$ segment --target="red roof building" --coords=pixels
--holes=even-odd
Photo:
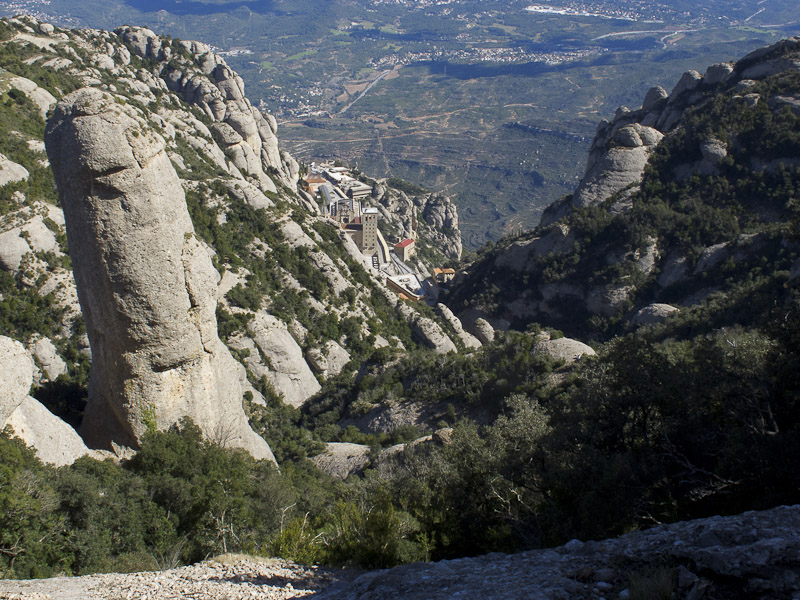
[[[395,245],[395,252],[401,260],[406,261],[413,255],[415,247],[415,239],[408,238],[403,240]]]

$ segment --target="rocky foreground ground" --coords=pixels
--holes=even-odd
[[[212,600],[281,599],[311,597],[320,600],[443,600],[456,598],[564,600],[583,599],[599,600],[670,597],[683,600],[800,600],[800,505],[727,517],[715,517],[661,526],[609,540],[583,542],[574,540],[559,548],[531,551],[512,555],[498,554],[433,563],[418,563],[387,570],[362,573],[302,566],[281,560],[259,560],[248,557],[229,557],[168,571],[125,575],[112,574],[33,581],[0,581],[0,600],[108,600],[183,599]]]
[[[184,600],[280,600],[310,596],[342,577],[342,571],[303,566],[279,559],[263,559],[231,556],[166,571],[128,574],[107,574],[22,581],[0,581],[0,600]]]

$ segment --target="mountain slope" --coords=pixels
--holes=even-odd
[[[266,397],[298,407],[320,390],[320,380],[357,369],[353,358],[365,358],[379,346],[414,348],[418,343],[438,349],[455,348],[447,333],[456,337],[450,324],[435,315],[399,303],[367,256],[321,210],[320,203],[297,188],[300,166],[291,156],[279,150],[274,118],[255,109],[244,95],[242,80],[206,44],[161,38],[144,28],[124,27],[112,32],[93,30],[64,31],[26,16],[1,22],[3,81],[3,186],[0,192],[0,260],[4,299],[2,333],[25,343],[33,351],[39,370],[37,396],[74,426],[78,426],[90,362],[90,350],[78,304],[65,235],[64,220],[43,146],[44,118],[60,97],[83,86],[101,89],[132,108],[163,143],[183,188],[196,235],[222,275],[217,288],[219,332],[245,367],[238,376],[247,396],[264,406]],[[383,228],[406,236],[414,233],[421,249],[411,265],[427,276],[442,261],[460,256],[456,211],[447,198],[418,192],[410,194],[374,182]]]
[[[584,178],[575,193],[548,207],[539,229],[502,241],[469,268],[469,274],[449,299],[460,311],[471,307],[518,328],[535,321],[587,336],[621,331],[627,323],[660,321],[668,312],[690,316],[706,307],[707,326],[754,322],[763,316],[764,306],[752,305],[736,311],[746,297],[780,296],[798,255],[788,220],[796,209],[800,160],[798,99],[800,95],[800,41],[794,38],[748,55],[737,63],[711,66],[704,77],[694,71],[686,73],[670,94],[654,87],[639,111],[619,111],[613,121],[600,124]]]

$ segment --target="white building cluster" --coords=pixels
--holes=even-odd
[[[402,296],[412,300],[424,298],[426,286],[415,271],[406,262],[414,255],[416,231],[411,238],[399,240],[390,246],[378,227],[380,212],[378,208],[363,205],[362,201],[371,196],[372,188],[354,177],[349,169],[328,164],[317,165],[312,162],[308,174],[301,182],[301,188],[318,198],[323,215],[335,222],[340,229],[340,235],[351,237],[362,253],[370,259],[373,268],[384,276],[386,285]]]

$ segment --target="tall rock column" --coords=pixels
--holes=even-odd
[[[79,297],[92,350],[92,371],[82,433],[89,447],[112,449],[112,444],[136,447],[149,426],[164,430],[185,416],[191,417],[208,438],[248,450],[256,458],[273,458],[267,443],[250,428],[243,410],[238,364],[218,337],[215,318],[217,274],[207,253],[195,237],[182,187],[166,153],[164,140],[150,128],[141,112],[105,91],[85,88],[69,94],[58,104],[46,130],[45,140],[65,215],[68,240]]]

